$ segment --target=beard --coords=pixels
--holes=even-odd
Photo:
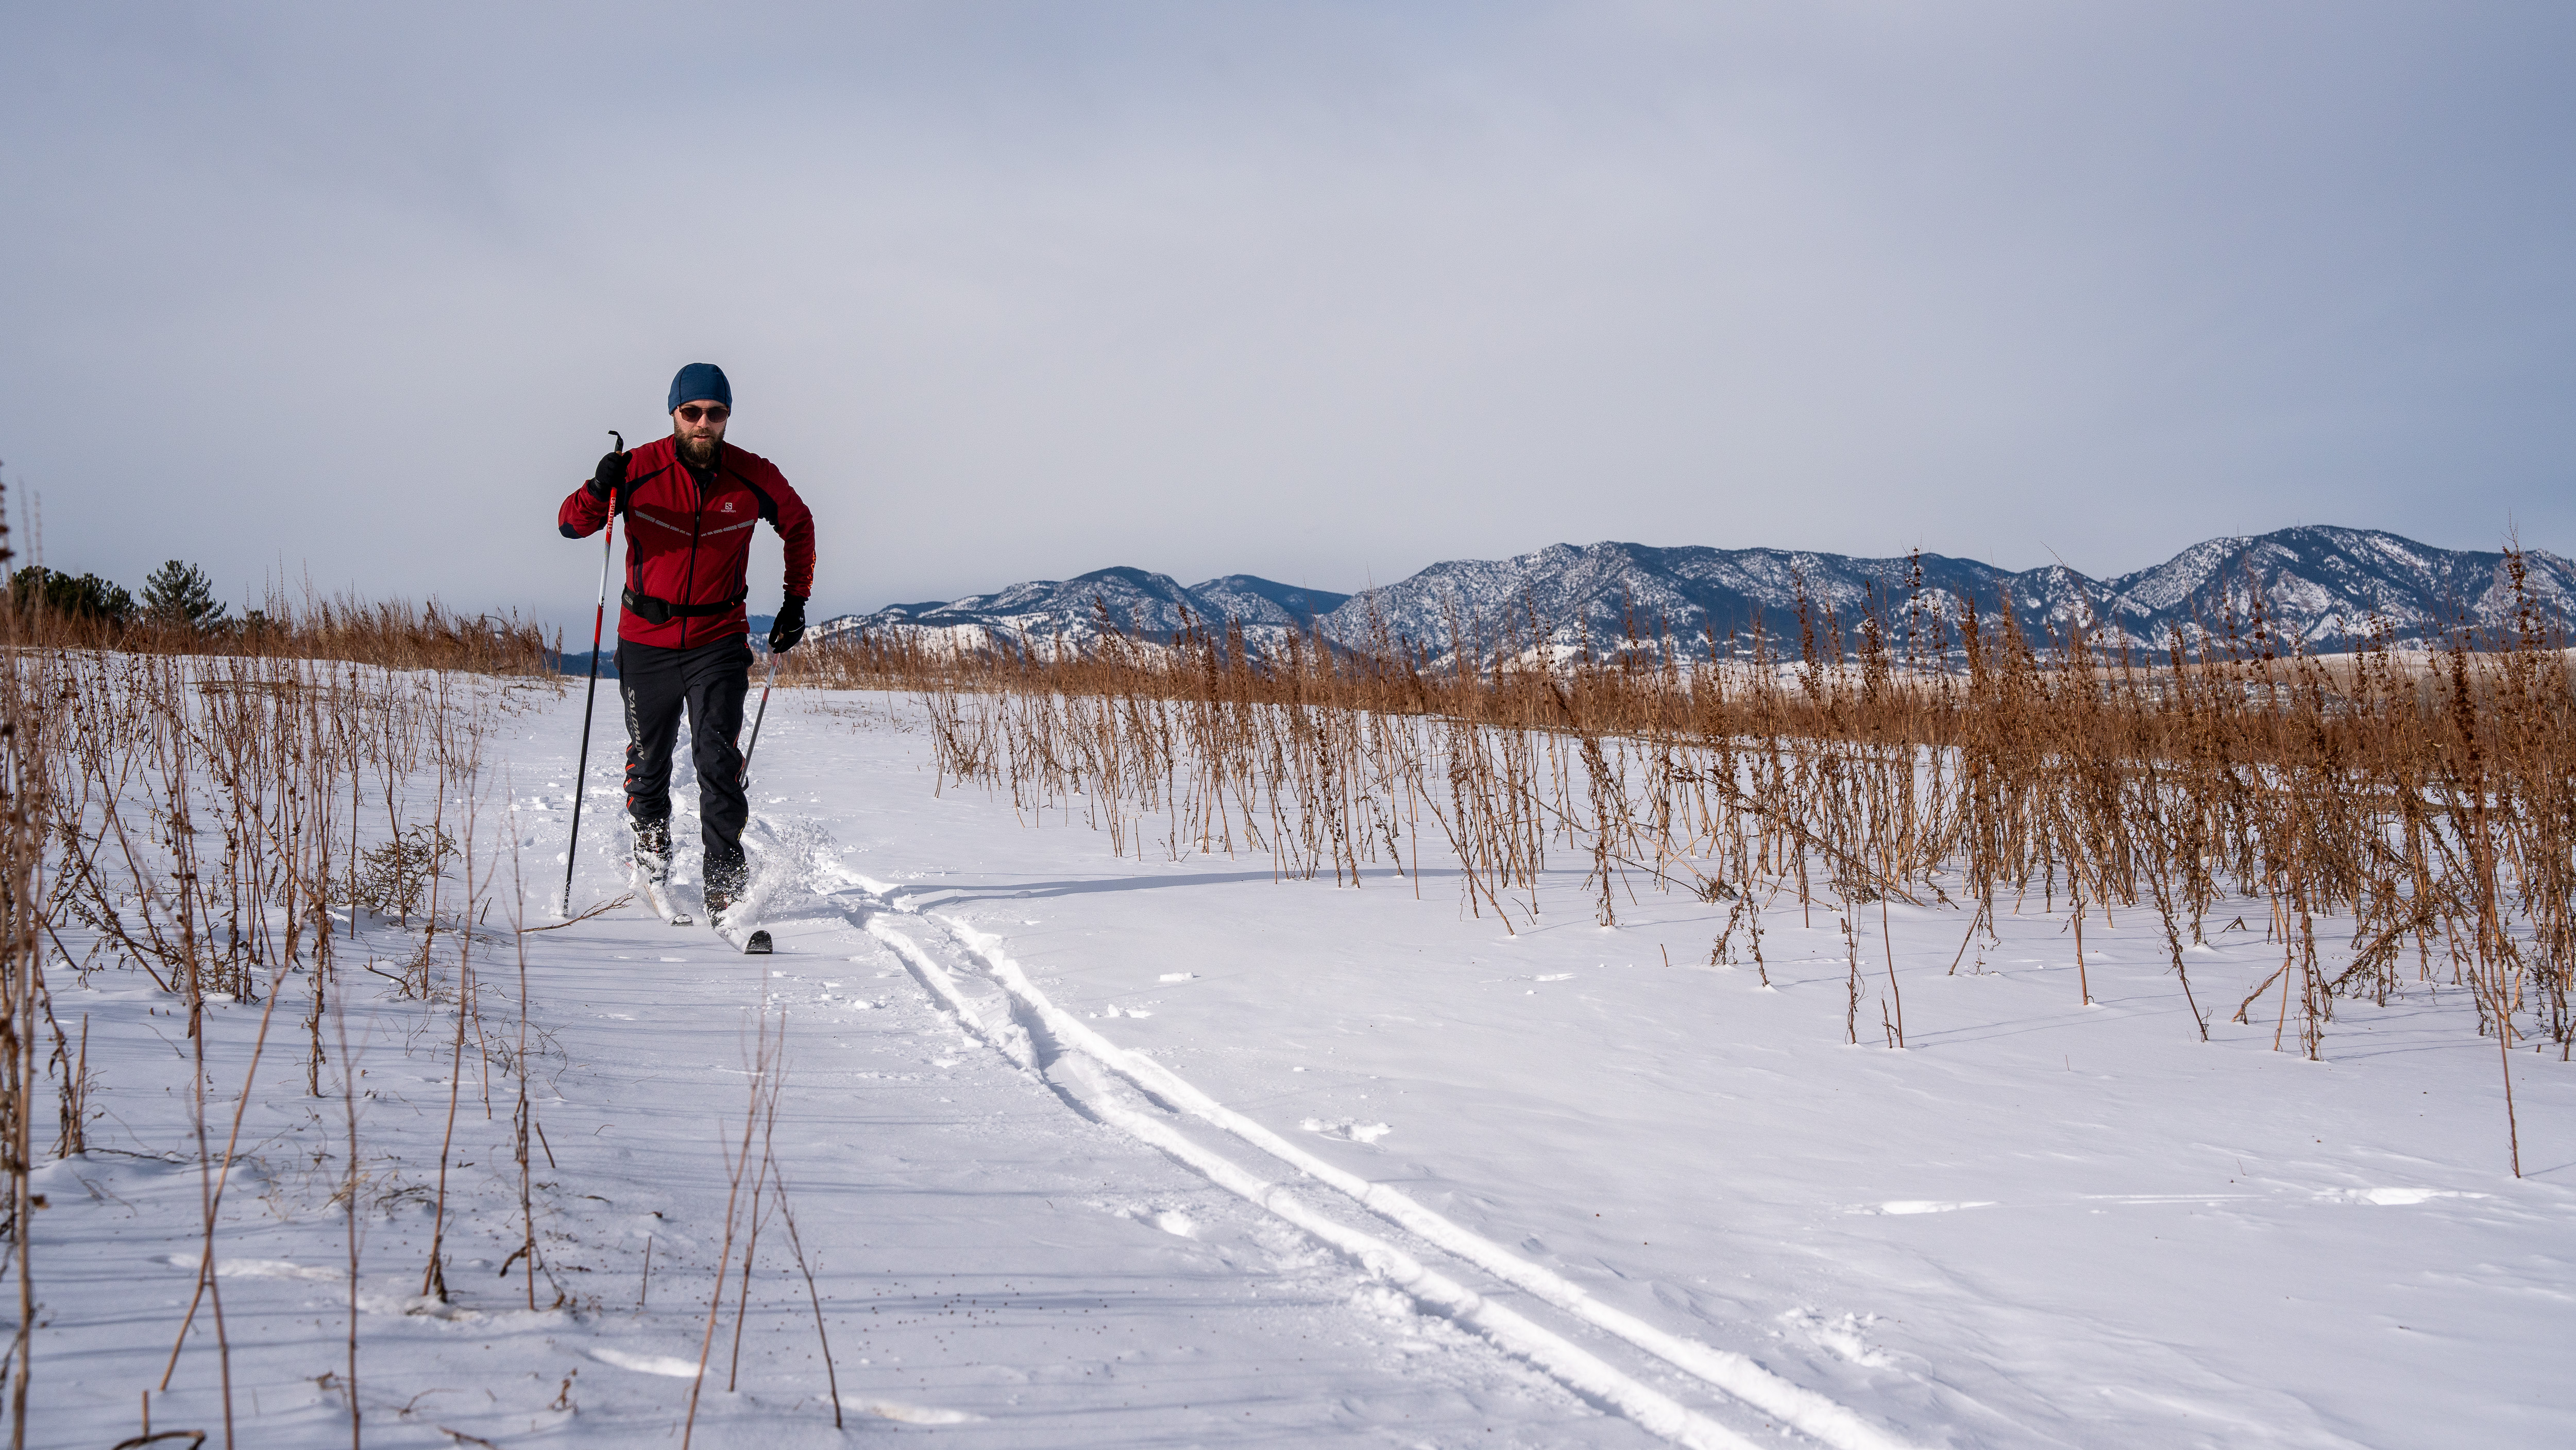
[[[678,448],[684,459],[703,468],[712,464],[720,446],[721,439],[696,440],[675,432]]]

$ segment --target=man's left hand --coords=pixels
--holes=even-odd
[[[769,648],[776,653],[785,653],[801,641],[805,631],[805,599],[788,595],[784,600],[775,618],[769,636]]]

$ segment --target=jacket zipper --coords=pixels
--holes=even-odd
[[[693,470],[687,470],[692,486],[692,539],[688,559],[684,569],[683,589],[679,592],[681,601],[687,603],[694,577],[694,558],[703,524],[704,491],[699,485]],[[688,642],[689,616],[682,616],[679,648],[686,649]]]

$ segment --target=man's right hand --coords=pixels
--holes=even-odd
[[[594,497],[604,503],[610,500],[611,490],[623,487],[626,477],[628,453],[612,451],[602,456],[593,477],[585,486]]]

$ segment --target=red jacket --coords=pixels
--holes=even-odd
[[[629,452],[625,486],[615,493],[615,508],[627,518],[628,541],[618,638],[663,649],[691,647],[746,633],[747,569],[753,523],[765,519],[785,543],[785,595],[800,598],[810,596],[815,554],[812,514],[773,464],[732,444],[720,444],[713,484],[704,490],[678,456],[676,439],[665,436]],[[606,525],[610,507],[584,487],[574,489],[559,509],[559,529],[565,538],[582,538]]]

